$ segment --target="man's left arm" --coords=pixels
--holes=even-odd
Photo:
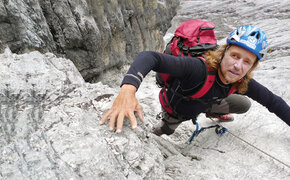
[[[267,108],[270,112],[274,113],[281,119],[290,126],[290,108],[288,104],[279,96],[276,95],[267,88],[259,83],[253,79],[250,79],[248,90],[245,95],[249,96],[249,97],[258,102]]]

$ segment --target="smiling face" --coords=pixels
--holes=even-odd
[[[218,69],[218,74],[221,80],[224,84],[228,84],[237,82],[239,80],[244,77],[254,64],[257,58],[257,56],[253,53],[243,48],[238,46],[233,45],[229,47],[229,48],[225,53],[220,65],[221,68]]]

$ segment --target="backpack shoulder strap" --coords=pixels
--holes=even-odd
[[[207,93],[212,86],[214,82],[216,77],[216,73],[211,70],[205,62],[206,61],[204,57],[199,57],[204,64],[207,68],[207,72],[206,76],[207,76],[203,86],[202,87],[199,91],[194,94],[190,96],[190,98],[195,99],[201,98],[203,96]]]

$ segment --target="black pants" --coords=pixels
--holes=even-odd
[[[241,114],[247,112],[251,106],[251,104],[250,100],[246,97],[242,95],[234,94],[233,94],[222,100],[220,104],[214,104],[209,111],[210,113],[214,113],[227,114],[232,113]]]

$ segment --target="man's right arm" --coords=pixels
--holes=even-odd
[[[135,129],[137,125],[135,116],[133,111],[136,111],[139,118],[143,123],[144,120],[141,107],[136,99],[135,94],[146,75],[152,70],[163,73],[168,73],[178,78],[184,78],[193,74],[204,74],[204,65],[200,61],[190,57],[178,57],[149,51],[145,51],[138,54],[134,61],[131,65],[121,84],[121,89],[112,107],[103,117],[100,122],[100,124],[104,124],[109,118],[109,129],[112,131],[117,123],[117,133],[121,132],[124,118],[128,117],[130,120],[132,128]],[[196,80],[197,76],[194,76]]]
[[[161,53],[149,51],[145,51],[140,53],[139,53],[130,67],[121,84],[132,84],[138,89],[143,80],[148,73],[152,70],[156,72],[164,73],[168,73],[172,76],[182,79],[187,78],[194,73],[195,80],[199,75],[202,80],[204,72],[204,65],[200,62],[201,61],[191,57],[178,57]]]

